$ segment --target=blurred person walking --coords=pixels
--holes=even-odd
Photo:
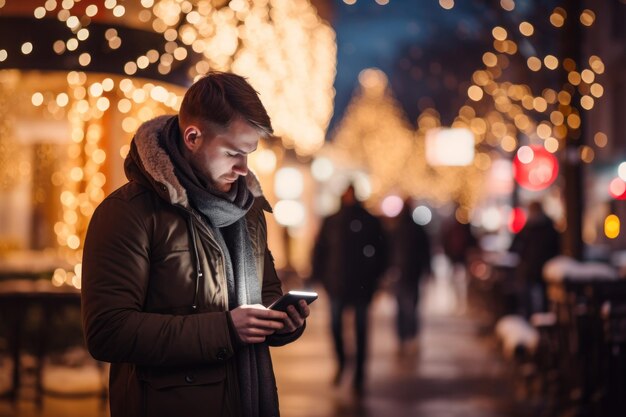
[[[468,257],[472,252],[478,248],[478,243],[471,230],[470,224],[462,222],[457,219],[455,214],[443,225],[441,239],[443,250],[451,265],[451,278],[456,297],[457,313],[464,313],[467,307],[467,290],[468,286],[467,277],[467,271]]]
[[[546,289],[542,271],[546,262],[560,254],[561,249],[559,232],[555,229],[553,220],[546,215],[540,202],[534,201],[529,204],[527,222],[513,240],[509,250],[519,255],[520,261],[516,269],[516,281],[522,284],[521,305],[522,312],[527,318],[534,313],[545,311],[547,307]]]
[[[392,249],[390,274],[393,281],[393,290],[397,305],[396,327],[399,345],[399,354],[412,353],[417,347],[417,339],[420,329],[419,301],[420,297],[420,284],[423,277],[431,274],[431,246],[430,239],[424,227],[415,222],[412,215],[412,209],[410,199],[405,199],[403,209],[395,219],[393,228],[391,232]]]
[[[381,222],[366,210],[356,198],[354,185],[349,185],[342,195],[340,210],[335,214],[324,219],[314,247],[313,256],[313,278],[322,283],[330,299],[331,315],[331,327],[337,363],[337,370],[334,380],[334,384],[339,384],[346,365],[346,355],[343,334],[343,312],[349,308],[354,309],[356,333],[356,358],[353,388],[357,394],[362,394],[365,377],[365,367],[367,351],[368,308],[381,277],[387,266],[387,240]]]
[[[109,391],[111,417],[160,416],[184,416],[273,417],[279,415],[277,388],[268,347],[290,343],[302,334],[309,310],[304,302],[285,313],[264,308],[283,294],[267,243],[265,214],[270,208],[257,180],[247,167],[247,155],[256,150],[259,140],[272,132],[270,120],[255,90],[240,75],[212,72],[193,84],[185,94],[178,115],[158,117],[143,124],[133,138],[124,169],[129,182],[108,196],[97,208],[91,220],[85,241],[82,274],[82,306],[84,329],[89,350],[96,359],[111,362]]]

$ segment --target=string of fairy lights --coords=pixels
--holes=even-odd
[[[96,5],[84,0],[47,0],[32,11],[35,19],[56,19],[67,27],[68,37],[52,42],[52,49],[57,56],[77,55],[77,62],[85,71],[68,71],[61,85],[51,89],[35,79],[31,84],[39,87],[29,93],[30,104],[51,119],[68,121],[70,138],[63,164],[51,177],[52,184],[60,188],[61,216],[54,226],[57,243],[74,270],[57,269],[52,280],[55,285],[69,284],[79,288],[83,239],[89,219],[95,208],[105,196],[104,187],[107,181],[107,159],[125,157],[128,152],[130,139],[141,123],[161,114],[177,112],[182,98],[183,89],[140,78],[146,70],[155,68],[162,75],[168,75],[177,63],[190,59],[191,52],[197,55],[187,74],[190,83],[210,70],[230,70],[246,77],[259,93],[272,121],[275,132],[283,146],[302,156],[311,155],[323,145],[326,127],[331,117],[336,50],[334,31],[319,16],[309,0],[274,1],[252,0],[217,1],[145,0],[135,3],[107,0]],[[100,75],[89,72],[96,51],[87,50],[86,43],[94,35],[89,26],[94,21],[131,22],[134,26],[163,35],[163,47],[148,49],[122,65],[119,72],[127,76]],[[0,70],[0,106],[7,110],[0,125],[0,150],[6,150],[15,143],[15,134],[9,126],[11,108],[18,98],[4,93],[24,82],[29,73],[14,70]],[[272,147],[263,146],[252,162],[262,171],[275,169],[277,154]],[[10,63],[13,54],[29,55],[42,46],[28,40],[14,50],[0,49],[0,62]],[[113,53],[127,41],[115,27],[105,30],[103,43]],[[119,123],[123,137],[120,149],[111,149],[111,135],[116,133],[113,123]],[[11,182],[13,177],[2,175],[3,182]],[[6,0],[0,0],[0,10],[7,6]]]
[[[563,148],[569,130],[578,130],[581,125],[581,117],[576,106],[571,102],[576,89],[580,94],[580,108],[588,111],[594,107],[595,101],[603,96],[604,88],[596,78],[604,72],[604,64],[599,56],[591,55],[586,66],[580,66],[571,57],[561,60],[550,53],[543,57],[531,56],[526,59],[527,67],[531,72],[562,70],[567,72],[567,81],[559,91],[552,88],[544,88],[540,93],[533,93],[530,86],[498,80],[510,63],[508,56],[519,54],[519,47],[505,27],[497,26],[492,29],[494,51],[485,52],[482,58],[486,68],[475,71],[472,77],[473,84],[466,91],[470,100],[469,107],[485,98],[492,100],[493,108],[483,119],[487,122],[486,130],[488,143],[510,153],[520,149],[519,137],[521,133],[533,143],[541,143],[547,151],[554,153]],[[567,14],[564,9],[556,7],[550,16],[550,22],[556,28],[562,27]],[[535,32],[532,23],[524,21],[517,26],[521,37],[531,38]],[[596,155],[592,147],[584,145],[580,150],[580,159],[586,163],[591,163]],[[592,26],[596,15],[590,10],[584,10],[579,19],[584,26]],[[606,146],[606,134],[598,131],[594,137],[595,146],[602,147]],[[503,2],[510,12],[512,2]],[[459,121],[464,117],[460,114]]]
[[[127,156],[131,134],[147,119],[179,109],[182,89],[141,78],[150,68],[165,76],[194,53],[200,57],[187,74],[190,82],[212,69],[231,70],[248,77],[268,109],[283,148],[292,149],[299,156],[315,156],[322,147],[332,107],[336,49],[335,36],[330,26],[321,20],[308,0],[281,1],[277,0],[143,0],[133,3],[110,0],[95,5],[85,0],[47,0],[33,11],[34,19],[56,19],[67,27],[68,37],[51,42],[57,56],[76,55],[78,64],[85,70],[66,73],[60,86],[50,88],[36,83],[38,90],[29,92],[30,104],[52,119],[69,121],[69,144],[64,162],[51,178],[52,184],[60,189],[61,217],[54,227],[57,244],[66,252],[74,271],[57,270],[52,281],[57,285],[68,283],[79,287],[81,250],[87,221],[104,195],[108,160]],[[605,92],[599,79],[606,69],[601,58],[592,54],[584,64],[553,55],[521,57],[521,42],[538,42],[534,23],[522,20],[513,27],[496,26],[492,29],[493,47],[482,55],[483,67],[473,72],[466,100],[450,127],[465,127],[475,135],[476,151],[472,165],[460,167],[429,166],[425,161],[425,133],[442,125],[438,111],[429,107],[420,114],[414,130],[389,91],[385,74],[374,69],[362,72],[358,91],[333,137],[338,159],[368,170],[373,201],[379,200],[391,190],[408,195],[418,195],[437,204],[452,200],[458,202],[457,218],[465,222],[480,196],[481,186],[492,163],[494,148],[510,155],[524,146],[524,138],[531,144],[539,144],[552,153],[562,150],[569,134],[581,126],[579,110],[590,111]],[[90,30],[91,21],[133,22],[139,27],[163,35],[162,48],[151,47],[123,64],[119,76],[89,73],[94,51],[85,50],[86,42],[95,35]],[[0,108],[5,116],[0,123],[0,152],[2,187],[11,187],[25,166],[16,156],[10,122],[16,113],[17,97],[12,94],[24,80],[17,70],[1,70],[0,75]],[[565,71],[567,82],[558,89],[551,86],[534,92],[529,85],[504,80],[507,67],[521,58],[532,75],[541,71]],[[282,149],[263,145],[250,161],[262,174],[274,171]],[[595,13],[587,8],[578,16],[567,16],[565,9],[556,7],[547,18],[556,31],[564,26],[566,19],[577,18],[586,28],[595,24]],[[128,40],[113,26],[104,32],[103,45],[115,52]],[[10,62],[13,54],[28,55],[41,46],[26,41],[16,50],[0,49],[0,62]],[[110,137],[114,123],[118,123],[124,137],[118,149],[111,148]],[[581,146],[579,158],[589,164],[596,158],[593,146]],[[603,131],[593,135],[596,148],[606,147],[609,138]],[[513,0],[499,2],[505,13],[516,9]],[[442,9],[454,9],[454,0],[439,0]],[[6,6],[6,0],[0,0],[0,10]]]
[[[233,0],[229,1],[203,0],[193,2],[185,0],[142,0],[134,18],[147,29],[163,35],[163,50],[151,49],[124,64],[123,71],[130,76],[141,76],[142,71],[155,66],[160,74],[167,75],[172,69],[174,62],[187,60],[190,49],[203,58],[189,69],[189,79],[193,80],[210,70],[231,70],[247,77],[259,93],[272,118],[276,136],[281,137],[286,148],[293,148],[298,155],[311,155],[323,145],[327,126],[332,112],[332,87],[336,55],[335,35],[330,26],[321,20],[308,0],[275,1],[253,0]],[[52,45],[56,54],[62,55],[76,51],[90,38],[89,24],[97,16],[105,15],[121,22],[129,18],[131,5],[113,0],[105,0],[102,8],[95,4],[84,5],[80,0],[46,0],[44,5],[34,9],[33,14],[36,19],[55,17],[69,28],[70,39],[59,39]],[[111,50],[119,49],[124,41],[114,27],[105,32],[105,41]],[[78,57],[79,64],[87,70],[92,60],[92,51],[84,51]],[[28,56],[36,46],[31,41],[21,44],[21,53]],[[1,49],[0,62],[10,59],[7,50]],[[0,8],[6,3],[2,0]]]
[[[549,53],[542,56],[535,52],[541,49],[536,47],[540,40],[532,22],[517,20],[516,25],[508,29],[502,26],[495,26],[491,32],[493,39],[493,50],[485,52],[481,58],[485,67],[474,72],[472,76],[472,85],[467,89],[468,103],[460,111],[454,124],[465,125],[469,124],[479,143],[483,141],[491,147],[499,149],[508,154],[515,153],[520,160],[529,154],[532,162],[532,146],[540,146],[552,154],[565,152],[568,140],[575,139],[581,136],[582,112],[590,112],[605,92],[600,79],[605,70],[605,64],[599,56],[591,54],[585,62],[577,62],[570,57],[559,57]],[[514,59],[523,59],[530,75],[544,71],[555,75],[560,72],[560,78],[567,80],[555,89],[554,84],[541,87],[539,91],[533,91],[530,85],[502,81],[501,78]],[[577,16],[569,16],[563,7],[555,7],[549,14],[548,19],[556,35],[564,28],[567,19],[577,19],[571,24],[578,24],[585,28],[593,26],[597,17],[591,9],[585,9]],[[605,132],[598,131],[593,134],[593,145],[584,143],[576,147],[578,160],[586,164],[594,162],[597,148],[604,148],[609,141]],[[619,229],[619,221],[615,215],[609,214],[605,221],[605,236],[613,240],[620,232],[607,232],[606,222],[611,223],[613,229]],[[583,240],[593,244],[597,237],[596,227],[590,223],[584,226]],[[505,12],[512,12],[515,8],[514,0],[503,0],[499,3]],[[522,57],[520,50],[523,43],[534,45],[529,49],[535,51],[533,55]],[[447,2],[450,9],[454,6],[453,2]],[[573,158],[568,149],[568,158]],[[469,121],[467,115],[473,115]]]
[[[56,90],[28,92],[32,107],[40,109],[43,119],[68,120],[68,141],[62,163],[56,165],[57,169],[50,176],[51,185],[60,189],[61,216],[54,226],[57,244],[67,261],[75,268],[69,272],[62,269],[55,270],[52,283],[56,285],[69,284],[79,288],[83,238],[88,222],[96,207],[105,197],[104,187],[107,181],[103,166],[108,158],[124,158],[129,150],[129,143],[133,133],[140,124],[156,116],[174,112],[179,106],[182,98],[180,88],[173,91],[161,85],[129,78],[105,76],[73,71],[64,76],[57,75],[60,81]],[[8,91],[19,86],[36,84],[36,75],[5,70],[0,85],[2,89]],[[109,155],[107,151],[107,137],[112,134],[110,118],[113,113],[119,115],[121,132],[125,137],[119,141],[124,144]],[[10,105],[24,100],[21,96],[3,95],[3,100],[10,102],[4,114],[10,119],[16,119],[17,113]],[[8,131],[7,142],[15,142],[12,132]],[[43,155],[38,157],[37,164],[47,164]],[[24,162],[13,153],[9,153],[20,164]],[[13,73],[13,77],[6,77],[8,72]],[[49,76],[48,80],[54,80],[56,76]],[[55,157],[53,152],[48,157]]]
[[[20,172],[18,158],[14,158],[20,147],[14,140],[9,140],[11,131],[11,127],[14,123],[14,119],[11,114],[10,110],[12,105],[10,98],[15,92],[15,85],[11,86],[4,82],[0,82],[0,112],[3,116],[0,120],[0,190],[7,191],[14,187],[19,182],[22,173]],[[3,77],[0,81],[4,81],[7,77]]]
[[[485,176],[492,163],[494,148],[509,155],[515,152],[527,155],[528,145],[539,144],[552,154],[564,148],[568,135],[580,134],[581,116],[578,110],[590,111],[605,92],[599,79],[606,69],[604,63],[598,55],[591,55],[585,63],[577,63],[570,57],[561,59],[553,54],[523,58],[530,74],[542,71],[565,71],[567,82],[558,89],[546,87],[535,93],[529,85],[503,80],[505,72],[514,59],[521,59],[520,42],[539,42],[533,23],[521,20],[513,30],[498,25],[492,29],[493,49],[485,52],[482,57],[484,67],[472,73],[471,84],[466,92],[468,100],[461,108],[450,127],[469,129],[474,135],[476,147],[473,163],[465,167],[449,167],[427,166],[424,155],[426,131],[441,127],[439,113],[433,108],[426,108],[418,118],[416,132],[411,132],[406,122],[393,108],[397,105],[388,91],[384,74],[373,70],[366,71],[369,81],[361,84],[334,136],[335,147],[341,150],[370,174],[372,183],[372,196],[374,200],[381,199],[385,193],[393,192],[420,197],[435,204],[455,200],[458,204],[456,215],[459,221],[467,222],[471,211],[480,195]],[[554,29],[562,29],[568,16],[565,9],[556,6],[547,18]],[[579,159],[585,163],[591,163],[595,157],[594,147],[584,145],[579,148]],[[577,18],[584,27],[593,26],[596,16],[592,10],[586,8]],[[604,148],[608,141],[606,133],[599,131],[593,135],[595,147]],[[501,0],[500,5],[505,12],[513,12],[516,6],[514,0]],[[439,5],[446,10],[452,10],[455,4],[454,0],[440,0]],[[381,143],[388,145],[383,153],[380,148]],[[379,133],[390,128],[394,133]],[[350,6],[357,1],[343,1]],[[379,120],[385,120],[383,127]]]

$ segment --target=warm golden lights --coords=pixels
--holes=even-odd
[[[444,9],[449,10],[453,8],[455,3],[454,0],[439,0],[439,2],[440,6]]]
[[[553,153],[557,152],[559,148],[559,142],[556,138],[550,137],[545,140],[544,145],[545,148],[548,152]]]
[[[588,9],[584,9],[580,16],[580,22],[585,26],[591,26],[594,22],[596,17],[594,12]]]
[[[559,63],[558,59],[554,56],[552,55],[548,55],[544,57],[544,64],[547,68],[551,70],[555,70],[558,67]]]
[[[519,24],[519,30],[522,35],[527,36],[532,36],[534,32],[534,26],[530,23],[525,21]]]
[[[514,137],[507,135],[502,138],[500,145],[503,150],[507,152],[514,152],[517,147],[517,142]]]
[[[608,138],[606,134],[602,132],[597,132],[594,136],[594,143],[600,148],[605,148],[608,142]]]
[[[576,86],[580,84],[582,79],[580,73],[579,73],[576,71],[570,71],[568,75],[568,80],[572,85]]]
[[[482,99],[483,95],[483,90],[479,87],[475,85],[468,87],[468,91],[467,93],[469,98],[475,101],[479,101]]]
[[[580,150],[580,157],[582,161],[586,163],[592,163],[595,157],[595,153],[594,151],[591,147],[587,146],[582,146]]]
[[[187,60],[190,49],[203,58],[190,68],[188,76],[191,82],[211,69],[231,70],[247,77],[252,85],[258,90],[272,120],[276,136],[282,138],[284,146],[294,149],[297,154],[304,156],[314,154],[324,143],[328,123],[332,114],[333,84],[335,70],[336,52],[335,35],[330,26],[320,19],[309,0],[276,1],[236,0],[221,2],[202,0],[196,2],[172,0],[141,0],[139,11],[115,0],[106,0],[102,3],[77,7],[75,1],[63,1],[47,0],[44,5],[34,8],[33,13],[37,19],[54,16],[73,33],[69,38],[53,40],[53,51],[59,55],[80,50],[81,44],[90,38],[89,25],[93,16],[105,12],[115,19],[127,19],[130,12],[137,13],[139,20],[163,36],[163,50],[153,49],[130,59],[119,69],[129,76],[141,76],[144,70],[154,68],[162,75],[170,74],[176,62]],[[112,50],[118,50],[125,41],[116,28],[108,28],[105,33],[105,46]],[[90,51],[78,55],[78,65],[88,70],[94,61]],[[38,46],[26,41],[21,47],[22,54],[28,55]],[[452,0],[442,0],[442,7],[453,6]],[[6,51],[0,51],[0,62],[8,58]],[[389,0],[376,0],[378,4],[385,5]],[[346,0],[345,4],[354,4],[357,0]]]
[[[494,67],[498,64],[498,60],[495,54],[491,52],[486,52],[483,56],[483,63],[488,67]]]
[[[604,224],[604,231],[606,236],[610,239],[614,239],[618,237],[620,233],[621,223],[620,225],[620,220],[615,214],[611,214],[606,217]]]
[[[573,114],[568,115],[567,118],[567,123],[570,128],[574,129],[578,129],[581,125],[581,121],[580,117],[576,114],[571,113]]]
[[[598,98],[602,97],[604,93],[604,89],[602,85],[598,83],[595,83],[590,86],[590,91],[593,96],[597,98]]]
[[[21,48],[21,52],[25,55],[26,55],[30,54],[33,50],[33,46],[31,42],[26,42],[22,44]]]
[[[543,139],[547,139],[552,134],[552,130],[550,126],[546,123],[542,123],[538,125],[537,130],[537,134],[539,137]]]
[[[582,108],[586,110],[590,110],[592,109],[594,105],[594,101],[593,97],[586,95],[585,95],[581,97],[580,102]]]
[[[550,114],[550,120],[554,125],[558,126],[563,124],[565,119],[564,114],[559,111],[554,110]]]
[[[503,41],[507,38],[507,32],[503,27],[497,26],[492,30],[492,35],[496,40]]]
[[[552,25],[558,28],[562,27],[564,25],[567,14],[565,10],[562,8],[558,7],[554,9],[554,10],[550,16],[550,21]]]
[[[595,55],[592,55],[589,59],[589,64],[591,68],[595,73],[599,74],[603,74],[605,69],[604,63],[603,63],[602,59]]]
[[[547,109],[547,102],[544,98],[540,97],[535,97],[533,100],[533,105],[532,107],[538,112],[545,112]]]
[[[507,11],[511,11],[515,9],[515,4],[514,0],[501,0],[500,3],[501,7],[505,10]]]
[[[535,72],[539,71],[541,68],[542,64],[540,59],[536,57],[532,56],[527,59],[527,65],[529,69]]]
[[[132,6],[121,1],[106,0],[73,9],[74,3],[48,0],[32,12],[36,19],[59,18],[69,35],[50,40],[49,46],[60,59],[70,52],[83,71],[68,72],[65,84],[25,92],[35,110],[69,125],[65,167],[52,175],[52,181],[60,190],[58,203],[63,211],[54,227],[58,245],[79,254],[87,220],[104,195],[109,173],[108,164],[128,156],[130,137],[143,122],[161,114],[176,112],[181,102],[180,92],[174,87],[140,78],[150,70],[166,75],[180,68],[182,61],[193,61],[186,74],[189,83],[211,70],[231,70],[247,77],[261,97],[271,117],[278,138],[273,150],[261,146],[249,164],[264,175],[274,173],[282,161],[275,148],[290,149],[304,161],[315,157],[315,179],[328,180],[337,172],[335,163],[318,152],[332,148],[347,167],[367,173],[371,181],[371,198],[380,200],[391,188],[439,202],[454,200],[461,204],[457,214],[466,222],[486,172],[496,159],[521,152],[520,158],[532,158],[530,145],[542,145],[549,153],[563,152],[572,138],[582,134],[581,125],[585,112],[598,107],[597,102],[604,94],[603,77],[606,67],[600,56],[592,55],[587,62],[576,62],[547,44],[537,45],[546,30],[562,35],[564,23],[592,26],[597,16],[589,9],[570,17],[560,6],[542,15],[543,22],[506,21],[484,32],[492,37],[486,50],[481,51],[482,64],[468,80],[454,80],[450,89],[466,98],[449,127],[468,131],[475,142],[475,157],[467,167],[455,169],[426,166],[425,132],[442,128],[442,118],[432,106],[420,101],[417,129],[412,128],[393,97],[384,72],[366,68],[359,76],[359,89],[333,136],[332,144],[325,144],[326,130],[333,111],[336,46],[335,32],[319,16],[309,0],[233,0],[221,1],[143,0]],[[89,26],[90,19],[103,13],[123,21],[132,17],[163,37],[162,48],[137,51],[137,56],[129,56],[122,62],[124,77],[91,73],[97,51],[85,51],[97,32]],[[600,131],[574,154],[584,163],[592,163],[608,143],[607,135]],[[128,48],[123,30],[113,24],[98,41],[108,53]],[[80,262],[74,272],[56,271],[52,282],[71,282],[80,287]],[[499,0],[501,15],[512,19],[524,15],[516,8],[515,0]],[[40,45],[25,42],[11,55],[38,52]],[[110,147],[111,119],[123,140]],[[455,0],[437,0],[441,9],[454,9]],[[608,217],[605,226],[615,236],[616,222]],[[0,62],[11,59],[6,50],[0,50]],[[349,7],[360,0],[341,0]],[[515,79],[537,78],[525,84]],[[373,0],[381,7],[390,0]]]

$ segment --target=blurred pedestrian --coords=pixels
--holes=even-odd
[[[467,278],[467,268],[469,255],[478,248],[477,241],[473,234],[469,223],[459,221],[455,213],[442,228],[442,246],[445,254],[450,262],[452,271],[451,276],[453,288],[455,292],[457,304],[457,312],[461,313],[465,312],[467,305],[467,289],[468,285]]]
[[[313,277],[322,282],[330,299],[331,313],[331,326],[337,362],[337,370],[334,380],[335,384],[339,384],[346,365],[343,334],[343,312],[348,308],[354,309],[356,332],[356,360],[353,387],[358,394],[362,393],[365,376],[365,366],[367,351],[368,308],[381,277],[387,266],[387,244],[384,232],[380,221],[366,210],[356,198],[354,186],[350,185],[341,196],[341,207],[337,213],[324,219],[313,251]]]
[[[520,259],[519,265],[516,269],[516,279],[523,286],[521,303],[522,313],[528,317],[534,313],[543,311],[547,308],[545,284],[542,273],[543,267],[548,260],[560,254],[560,233],[555,229],[553,220],[546,215],[540,202],[534,201],[529,204],[527,222],[514,238],[510,247],[510,251],[518,254]]]
[[[416,223],[413,218],[410,200],[406,199],[403,208],[397,217],[391,234],[392,248],[392,273],[394,281],[394,292],[397,304],[397,332],[400,354],[406,353],[417,347],[417,338],[420,328],[420,321],[418,308],[420,295],[420,283],[423,276],[431,274],[431,248],[430,239],[424,227]]]

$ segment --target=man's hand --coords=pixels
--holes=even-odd
[[[285,324],[289,321],[289,316],[283,312],[271,310],[259,304],[253,305],[244,305],[233,309],[230,313],[234,326],[240,339],[245,343],[259,343],[264,342],[266,337],[284,328]]]
[[[284,334],[293,332],[302,326],[303,326],[305,319],[310,315],[310,310],[307,303],[303,300],[299,300],[298,307],[291,305],[287,308],[287,317],[283,321],[284,327],[275,333]]]

